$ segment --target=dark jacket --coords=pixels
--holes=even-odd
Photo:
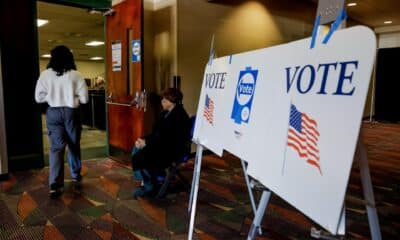
[[[187,154],[190,149],[190,136],[191,126],[189,116],[181,104],[177,104],[170,112],[166,111],[161,112],[154,126],[151,134],[145,137],[147,151],[148,150],[156,162],[158,167],[164,167],[169,166],[172,162],[181,160],[185,154]]]

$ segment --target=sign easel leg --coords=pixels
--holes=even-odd
[[[189,208],[190,212],[190,223],[189,227],[188,240],[192,239],[194,224],[196,210],[197,198],[199,187],[200,174],[203,148],[204,147],[200,144],[197,145],[195,164],[194,172],[193,176],[191,193],[190,200],[191,198],[190,203],[191,207]]]
[[[381,233],[379,223],[378,216],[375,204],[374,196],[370,173],[368,164],[367,151],[365,145],[361,141],[359,136],[357,148],[358,159],[360,170],[361,179],[363,191],[366,207],[368,218],[371,236],[372,240],[381,240]]]
[[[246,168],[244,161],[244,160],[241,159],[241,162],[244,175],[250,199],[252,208],[253,210],[254,215],[256,215],[256,211],[257,211],[255,202],[253,193],[250,185],[249,178],[247,173]],[[260,226],[257,226],[259,234],[260,235],[262,235],[262,230]]]
[[[248,235],[247,240],[253,240],[255,236],[257,229],[260,227],[261,223],[263,217],[271,195],[271,192],[266,190],[264,190],[261,197],[258,207],[251,226]]]
[[[194,187],[192,186],[194,186],[196,181],[196,177],[195,176],[198,163],[198,153],[199,155],[198,146],[196,152],[196,153],[194,161],[193,175],[192,180],[190,196],[189,200],[188,209],[189,214],[191,211],[192,204],[193,198]]]

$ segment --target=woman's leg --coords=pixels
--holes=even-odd
[[[153,188],[152,177],[147,170],[152,164],[151,163],[151,159],[152,151],[147,146],[134,154],[132,158],[132,168],[134,173],[134,177],[136,181],[141,181],[142,183],[140,187],[136,188],[133,194],[135,198],[144,196],[146,193],[151,192]]]
[[[57,108],[52,108],[48,108],[46,113],[48,134],[49,138],[50,145],[49,160],[49,182],[50,190],[59,190],[63,187],[64,183],[64,156],[66,143],[65,136],[65,131],[63,122],[61,109]]]
[[[71,176],[73,181],[77,182],[81,182],[81,151],[80,144],[81,134],[82,128],[80,119],[79,110],[70,108],[64,108],[64,122],[67,135],[68,155],[68,162]]]

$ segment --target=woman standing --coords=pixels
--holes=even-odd
[[[64,181],[64,154],[66,146],[68,146],[68,161],[74,188],[80,188],[81,176],[81,152],[80,148],[81,126],[79,111],[79,104],[88,102],[88,90],[85,82],[81,74],[77,71],[72,52],[65,46],[60,45],[54,48],[51,52],[51,58],[46,70],[41,73],[36,85],[35,94],[35,98],[36,102],[41,103],[47,102],[49,106],[46,112],[46,117],[49,140],[50,144],[49,163],[49,176],[50,198],[54,199],[60,197],[63,191]]]

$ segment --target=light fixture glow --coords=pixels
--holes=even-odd
[[[37,26],[40,27],[48,23],[50,21],[43,19],[37,19]]]
[[[86,46],[97,46],[104,45],[104,42],[102,41],[93,41],[85,43]]]
[[[356,6],[358,4],[354,2],[350,2],[352,3],[348,3],[347,6],[352,7],[352,6]]]
[[[49,54],[44,54],[42,55],[41,56],[41,57],[46,58],[50,58],[52,56]]]
[[[91,57],[90,60],[103,60],[103,57],[99,57],[97,56],[95,57]]]
[[[392,24],[392,21],[390,20],[386,21],[384,21],[384,24]]]

